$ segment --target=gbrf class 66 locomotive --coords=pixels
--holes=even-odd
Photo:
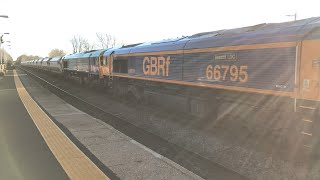
[[[213,112],[224,102],[233,101],[241,102],[258,106],[268,106],[272,108],[304,113],[310,115],[305,122],[310,123],[318,116],[318,102],[320,98],[320,17],[316,17],[307,19],[284,23],[262,24],[248,27],[201,33],[186,37],[155,42],[135,44],[121,47],[73,54],[59,57],[40,59],[21,63],[25,66],[34,67],[49,71],[59,73],[66,78],[75,77],[82,83],[98,82],[118,95],[129,95],[137,99],[151,101],[161,104],[167,107],[189,112],[195,115],[205,116]],[[302,134],[310,135],[312,130],[301,130]]]

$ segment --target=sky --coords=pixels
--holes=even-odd
[[[8,19],[0,18],[0,33],[10,33],[10,35],[5,35],[5,40],[10,42],[11,47],[8,46],[9,43],[2,44],[2,47],[11,54],[14,59],[23,54],[46,57],[51,50],[56,48],[65,50],[68,54],[72,52],[72,47],[70,41],[74,35],[79,35],[88,39],[91,43],[97,40],[96,33],[107,33],[116,37],[119,41],[123,41],[127,44],[159,40],[191,35],[196,33],[247,26],[263,23],[271,23],[289,21],[295,19],[286,15],[297,13],[297,19],[302,19],[320,16],[319,6],[320,4],[319,0],[267,0],[263,1],[253,0],[225,0],[221,1],[207,0],[196,0],[191,1],[185,0],[112,0],[89,0],[85,1],[81,0],[0,0],[0,15],[9,15]]]

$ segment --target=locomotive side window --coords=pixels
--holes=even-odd
[[[103,65],[104,65],[108,64],[106,62],[107,57],[101,57],[103,60]]]
[[[113,66],[113,72],[116,73],[128,73],[128,57],[118,57],[114,59]]]
[[[99,58],[100,62],[100,66],[103,66],[104,65],[104,61],[103,58]]]
[[[100,58],[98,58],[94,61],[94,65],[97,66],[99,65],[99,62]]]
[[[68,61],[63,61],[63,67],[66,68],[68,67]]]

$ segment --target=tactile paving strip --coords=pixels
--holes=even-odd
[[[31,97],[24,87],[16,71],[14,71],[14,79],[17,90],[20,97],[24,105],[44,139],[52,152],[67,174],[70,179],[109,179],[87,156],[74,145],[71,141],[46,114]]]

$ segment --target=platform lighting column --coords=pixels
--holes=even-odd
[[[3,42],[4,44],[3,39],[3,35],[6,34],[10,34],[8,33],[1,33],[0,40],[0,64],[3,64],[4,62],[2,59],[2,51],[1,46]],[[8,42],[9,42],[9,41],[8,40]]]
[[[0,64],[4,63],[2,60],[2,56],[1,45],[3,41],[2,38],[3,38],[3,34],[10,34],[8,33],[2,33],[0,41]],[[0,18],[10,18],[6,15],[0,15]]]
[[[9,55],[5,54],[4,53],[3,63],[4,65],[6,61],[7,63],[8,57],[8,56]],[[12,46],[10,44],[6,44],[8,48],[6,49],[12,49],[10,47]],[[10,41],[6,41],[6,43],[10,43]]]

